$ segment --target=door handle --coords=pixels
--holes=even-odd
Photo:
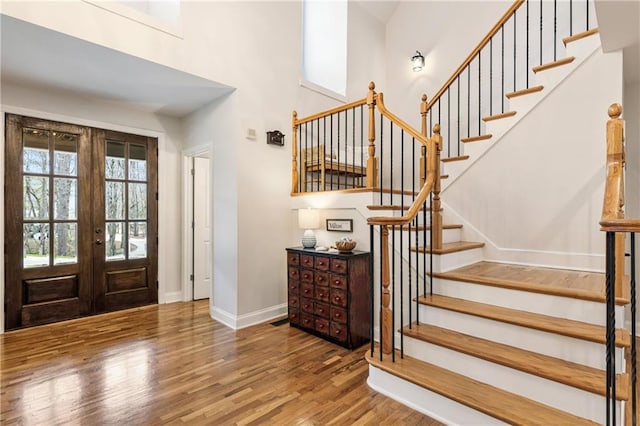
[[[96,245],[102,245],[103,243],[104,242],[100,239],[98,239],[95,241]]]

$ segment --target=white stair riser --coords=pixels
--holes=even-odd
[[[513,393],[532,399],[541,403],[603,424],[605,419],[605,397],[595,394],[513,369],[454,351],[435,345],[409,338],[405,338],[405,354],[412,357],[447,369]]]
[[[597,343],[528,328],[465,314],[455,312],[431,306],[420,305],[420,321],[466,334],[538,353],[604,370],[606,364],[606,353],[604,344]],[[619,347],[616,351],[616,360],[617,366],[623,366],[623,349]]]
[[[606,308],[604,303],[594,302],[571,298],[516,290],[485,285],[461,282],[452,280],[434,279],[434,293],[456,298],[466,299],[472,301],[496,305],[518,310],[526,311],[600,325],[606,325]],[[616,307],[616,323],[620,328],[623,324],[624,311],[623,307]]]
[[[373,366],[369,366],[369,376],[367,382],[372,389],[445,424],[460,425],[484,425],[489,426],[506,424],[500,421],[440,395],[406,381]]]
[[[461,228],[456,228],[454,229],[443,229],[443,242],[445,243],[456,242],[461,240]],[[403,242],[411,241],[412,246],[415,246],[416,236],[416,232],[413,228],[410,234],[409,231],[403,231],[397,230],[396,233],[403,232]],[[423,231],[418,231],[418,241],[420,246],[424,245],[423,244]],[[429,229],[426,233],[426,244],[430,246],[430,232]],[[399,240],[399,236],[396,236],[396,244]]]

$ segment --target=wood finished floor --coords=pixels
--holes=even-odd
[[[207,301],[152,306],[0,334],[0,424],[43,425],[70,424],[97,425],[190,424],[229,425],[379,425],[441,425],[436,421],[422,415],[370,389],[366,383],[368,363],[364,360],[364,349],[349,351],[286,325],[276,326],[265,324],[234,331],[210,319]]]

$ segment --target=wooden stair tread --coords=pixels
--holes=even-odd
[[[458,241],[459,242],[443,243],[443,244],[441,249],[434,249],[433,252],[435,254],[446,254],[464,251],[484,247],[484,243],[480,242]],[[412,247],[410,251],[417,251],[421,253],[425,252],[427,253],[431,253],[431,249],[429,245],[425,247]]]
[[[545,88],[544,87],[543,85],[537,85],[539,86],[535,86],[525,89],[523,89],[516,91],[508,93],[505,96],[509,99],[541,91]]]
[[[416,229],[419,231],[427,230],[427,231],[431,229],[431,225],[412,225],[411,227],[411,231],[415,231]],[[444,224],[442,229],[460,229],[464,226],[461,224]],[[403,225],[402,228],[403,231],[407,231],[409,230],[409,226],[407,225]]]
[[[445,158],[441,158],[441,161],[447,163],[445,162],[450,162],[467,160],[470,157],[467,155],[462,155],[464,156],[451,157]]]
[[[568,57],[551,62],[543,64],[538,66],[534,66],[532,69],[534,73],[537,73],[546,70],[554,68],[571,63],[575,60],[575,56],[572,56]]]
[[[599,302],[605,302],[604,286],[605,282],[605,277],[603,273],[588,272],[537,267],[481,261],[467,266],[443,273],[433,273],[433,277],[519,290]],[[616,298],[616,304],[626,304],[629,300],[622,298]]]
[[[468,335],[451,330],[431,325],[414,323],[410,329],[408,325],[403,328],[404,335],[494,363],[593,393],[606,396],[606,380],[605,371],[511,346]],[[616,396],[617,400],[628,400],[628,385],[622,377],[617,382]]]
[[[578,321],[544,315],[526,311],[516,310],[508,308],[439,295],[429,295],[419,298],[419,302],[426,305],[483,318],[502,322],[524,327],[598,343],[606,343],[606,327]],[[622,329],[616,329],[616,347],[630,347],[630,334]]]
[[[516,111],[509,111],[504,113],[496,114],[484,117],[481,119],[485,122],[511,117],[516,115]]]
[[[492,138],[492,134],[486,134],[484,135],[480,135],[472,137],[464,138],[461,139],[461,142],[466,143],[481,141],[490,139]]]
[[[591,421],[503,390],[431,364],[423,362],[405,355],[403,359],[396,351],[396,361],[391,363],[391,357],[386,355],[384,360],[380,361],[378,353],[367,351],[365,357],[369,364],[398,377],[500,420],[513,424],[525,424],[533,426],[546,426],[554,424],[589,425],[598,424]]]
[[[597,27],[589,30],[566,37],[563,38],[563,42],[565,46],[570,43],[590,36],[595,34],[599,32],[599,30]]]
[[[380,210],[403,211],[407,211],[409,210],[411,206],[409,205],[402,206],[398,205],[367,205],[367,209],[375,211]],[[431,207],[427,207],[426,211],[431,211]],[[425,208],[422,208],[418,211],[425,211],[425,209]],[[441,209],[438,211],[442,211],[442,207]]]

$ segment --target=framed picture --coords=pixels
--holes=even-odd
[[[326,231],[345,232],[353,232],[353,219],[326,219]]]

